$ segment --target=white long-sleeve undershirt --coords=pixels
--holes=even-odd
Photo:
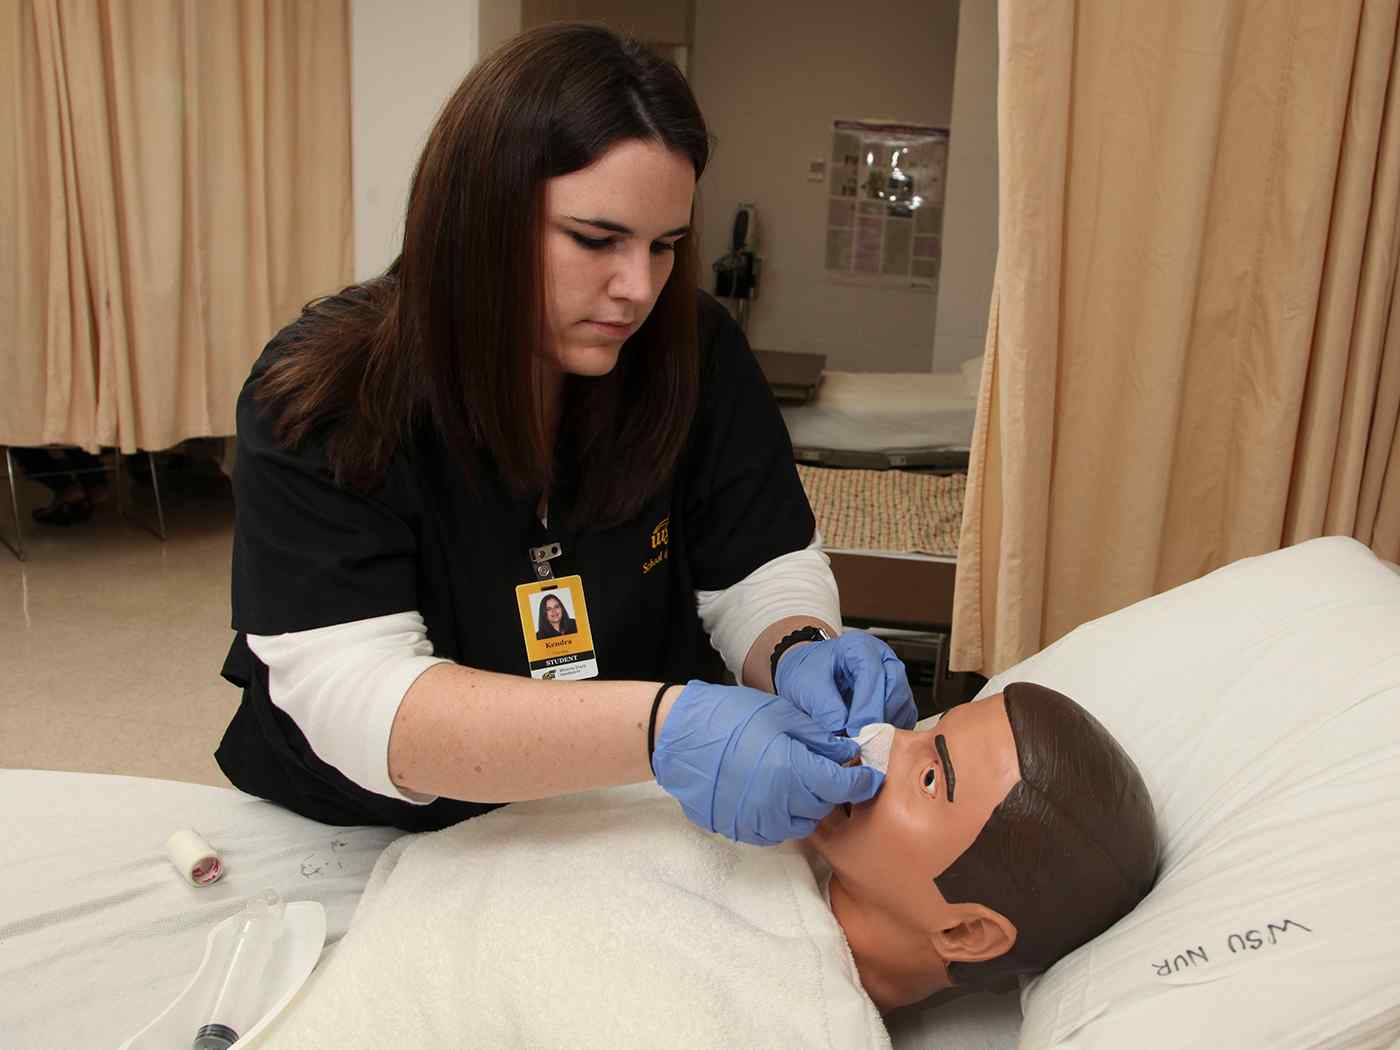
[[[400,702],[418,676],[436,663],[451,662],[434,656],[422,616],[414,610],[329,626],[269,636],[247,635],[248,648],[268,667],[268,690],[271,701],[293,719],[316,755],[358,785],[374,793],[413,802],[431,802],[433,797],[402,792],[390,779],[388,768],[388,740]]]
[[[807,548],[778,557],[761,566],[742,580],[723,590],[696,592],[700,618],[713,646],[718,650],[731,674],[740,682],[743,663],[755,640],[769,625],[789,616],[813,617],[835,627],[840,628],[839,595],[818,532]]]
[[[246,635],[249,648],[268,669],[270,700],[294,721],[316,755],[358,785],[377,794],[418,804],[430,803],[435,798],[402,791],[391,780],[388,769],[388,742],[398,708],[412,683],[432,665],[451,661],[435,656],[422,616],[414,610],[279,635]],[[839,627],[839,598],[818,534],[808,548],[772,559],[727,589],[696,592],[701,623],[736,680],[754,640],[771,624],[787,616],[808,616]]]

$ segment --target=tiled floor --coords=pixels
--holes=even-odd
[[[22,482],[20,496],[28,561],[20,562],[0,546],[0,767],[119,773],[228,786],[211,755],[238,702],[238,692],[217,674],[230,640],[228,587],[233,504],[227,482],[208,461],[168,471],[162,478],[169,539],[164,544],[136,523],[119,517],[113,501],[99,508],[93,520],[64,529],[31,523],[28,509],[47,500],[47,490]],[[0,532],[14,534],[8,492],[0,463]],[[151,513],[150,487],[133,486],[133,511]]]

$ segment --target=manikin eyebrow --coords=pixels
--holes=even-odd
[[[586,218],[567,215],[565,217],[578,223],[595,227],[628,236],[636,236],[635,231],[624,225],[601,218]],[[691,232],[691,227],[687,225],[659,234],[657,239],[683,235]]]
[[[935,738],[935,745],[944,769],[944,775],[947,799],[950,803],[954,801],[955,782],[955,773],[946,742],[945,737],[939,733]]]

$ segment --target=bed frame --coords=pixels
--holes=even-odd
[[[889,376],[824,372],[824,355],[755,351],[772,391],[783,408],[796,462],[823,469],[894,470],[939,474],[966,473],[975,400],[965,396],[962,375],[918,376],[918,381],[928,381],[926,402],[917,381],[901,385],[909,389],[891,389]],[[847,625],[880,630],[907,665],[923,715],[964,700],[980,687],[980,676],[951,676],[946,668],[957,558],[862,549],[827,551],[840,593],[842,619]]]

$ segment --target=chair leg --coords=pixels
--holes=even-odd
[[[131,482],[128,471],[124,467],[122,454],[119,448],[113,451],[117,458],[118,500],[119,512],[124,519],[133,521],[165,543],[167,535],[154,453],[148,450],[147,454],[156,509],[157,525],[152,525],[145,515],[139,515],[133,512],[130,490]]]
[[[112,449],[113,459],[113,470],[118,514],[123,519],[127,517],[127,508],[128,498],[126,474],[123,463],[124,459],[120,446]]]
[[[25,551],[17,495],[17,480],[9,447],[5,446],[5,461],[7,481],[9,485],[11,506],[15,528],[15,540],[13,544],[0,533],[0,541],[14,553],[18,560],[23,561],[28,559]]]
[[[164,542],[167,538],[167,534],[158,478],[158,474],[153,452],[148,451],[148,462],[157,514],[159,529],[157,535]]]

